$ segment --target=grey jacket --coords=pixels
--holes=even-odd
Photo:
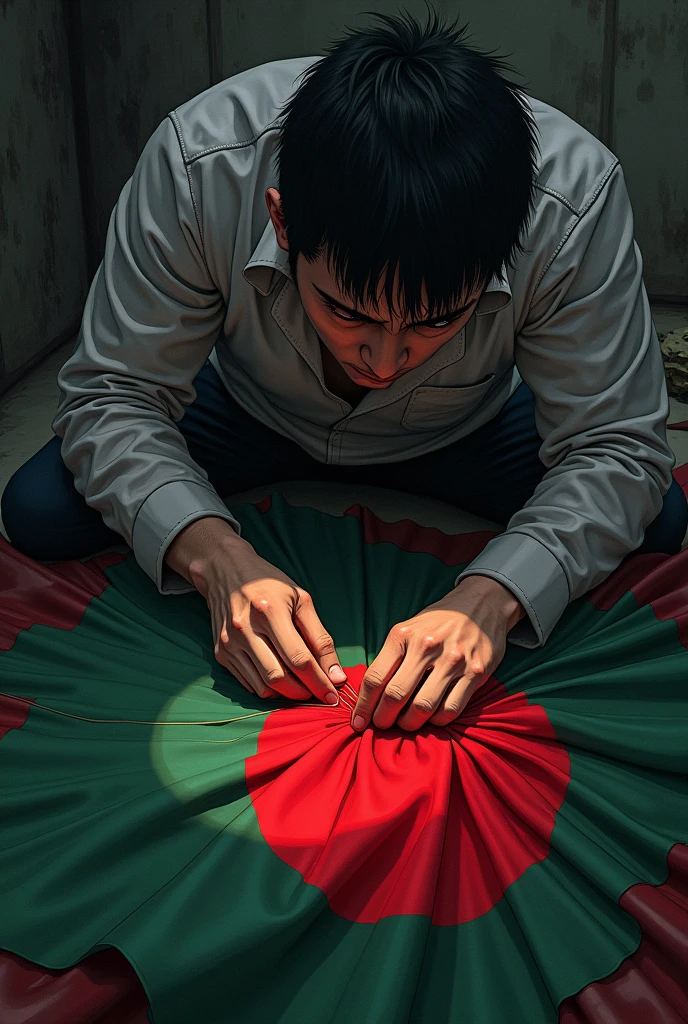
[[[595,136],[553,106],[528,96],[541,139],[536,208],[523,244],[531,253],[520,258],[505,287],[492,279],[468,323],[424,363],[381,390],[371,390],[355,408],[326,389],[317,334],[304,311],[266,208],[265,189],[278,184],[274,154],[284,103],[298,86],[297,75],[321,56],[269,62],[226,79],[172,111],[152,134],[110,217],[104,257],[89,290],[76,349],[59,372],[60,401],[52,426],[79,493],[132,548],[136,559],[163,595],[190,592],[194,588],[164,564],[165,549],[183,528],[204,515],[220,516],[241,533],[240,525],[189,454],[177,424],[196,393],[191,383],[209,356],[230,393],[253,417],[295,442],[321,463],[353,465],[413,459],[465,436],[496,415],[523,378],[535,395],[541,459],[548,469],[532,497],[456,580],[478,573],[499,580],[518,597],[528,614],[509,634],[509,641],[533,648],[544,643],[569,602],[605,579],[627,554],[639,546],[670,485],[674,457],[665,437],[669,407],[660,350],[642,277],[642,257],[634,238],[633,216],[620,162]]]

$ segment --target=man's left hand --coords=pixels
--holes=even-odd
[[[447,595],[411,618],[397,624],[391,629],[381,650],[364,675],[359,696],[352,717],[352,725],[358,731],[366,727],[372,718],[373,725],[384,729],[396,724],[407,731],[415,731],[427,723],[443,727],[461,713],[474,691],[490,677],[505,656],[507,632],[527,613],[509,590],[492,578],[476,575],[467,577]]]

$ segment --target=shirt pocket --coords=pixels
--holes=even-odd
[[[433,431],[450,428],[462,420],[474,410],[477,403],[491,388],[495,379],[493,372],[475,384],[465,386],[445,387],[421,386],[413,392],[400,422],[405,429],[416,431]]]

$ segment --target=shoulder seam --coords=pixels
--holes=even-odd
[[[587,203],[582,207],[580,211],[576,211],[567,201],[566,206],[573,211],[577,219],[571,223],[545,265],[535,285],[534,292],[535,293],[547,271],[564,245],[571,233],[599,196],[606,183],[613,172],[619,166],[620,162],[618,159],[611,164],[603,174],[597,186],[590,197]],[[546,188],[541,189],[547,192],[553,191]]]
[[[185,163],[188,165],[207,155],[218,151],[240,149],[252,145],[260,139],[262,135],[280,126],[281,119],[277,118],[266,126],[259,132],[251,138],[239,142],[220,144],[210,147],[190,157],[185,154]]]
[[[571,202],[567,198],[557,191],[547,186],[542,185],[535,181],[535,187],[539,190],[545,193],[553,196],[558,199],[573,213],[578,215],[578,212]]]
[[[615,169],[620,165],[620,161],[618,159],[614,161],[603,175],[597,187],[592,194],[586,205],[580,210],[580,217],[586,214],[589,209],[599,196],[607,181]]]
[[[201,244],[201,252],[205,268],[210,276],[210,270],[207,262],[205,246],[198,208],[189,167],[190,162],[187,156],[185,145],[179,121],[176,110],[172,110],[168,115],[173,124],[182,156],[187,178],[191,199]]]

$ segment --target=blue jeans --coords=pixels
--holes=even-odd
[[[364,466],[335,466],[318,463],[296,444],[251,417],[227,392],[209,360],[194,380],[197,398],[186,410],[179,426],[194,461],[208,472],[209,480],[221,497],[266,483],[295,478],[368,484],[437,498],[504,526],[532,495],[546,468],[537,456],[542,441],[536,430],[533,394],[523,382],[495,418],[465,438],[423,456],[401,462]],[[122,542],[122,537],[105,525],[99,512],[89,507],[74,486],[73,475],[61,459],[61,439],[55,436],[12,475],[0,503],[6,533],[14,547],[36,560],[61,560],[85,557]],[[639,551],[675,553],[680,549],[688,523],[688,506],[681,488],[674,480],[658,516],[648,528]]]

